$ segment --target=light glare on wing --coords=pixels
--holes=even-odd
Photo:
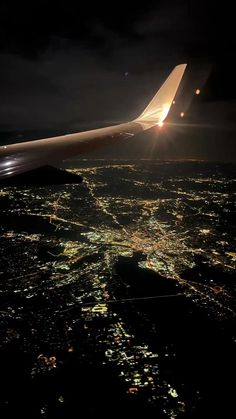
[[[184,73],[187,64],[182,64],[177,66],[176,66],[164,83],[155,95],[151,101],[142,113],[135,121],[142,123],[153,125],[154,124],[159,124],[164,121],[167,116],[180,83]]]

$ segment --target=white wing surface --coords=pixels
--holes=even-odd
[[[56,163],[62,160],[74,157],[81,154],[123,138],[127,138],[163,122],[168,113],[185,70],[187,64],[182,64],[175,67],[169,76],[141,115],[135,120],[117,125],[78,133],[13,144],[0,146],[0,180],[5,179],[50,164]]]

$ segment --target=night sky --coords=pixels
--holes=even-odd
[[[195,1],[149,1],[142,4],[125,2],[110,2],[109,6],[101,3],[58,1],[53,5],[45,1],[27,3],[2,0],[0,7],[0,140],[2,144],[33,138],[78,131],[117,123],[137,116],[176,64],[187,62],[188,66],[183,93],[202,86],[202,94],[192,102],[186,122],[193,124],[216,125],[215,129],[189,128],[174,135],[176,143],[170,150],[169,157],[184,158],[208,158],[228,160],[236,159],[236,139],[234,122],[236,113],[236,91],[234,58],[235,46],[235,32],[234,15],[227,0],[220,6],[203,0]],[[110,152],[124,158],[124,150],[118,148]],[[129,147],[125,147],[125,153],[129,153]]]

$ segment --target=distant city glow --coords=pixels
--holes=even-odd
[[[200,89],[196,89],[195,94],[198,95],[200,94]]]
[[[170,344],[165,341],[156,347],[151,343],[158,338],[161,312],[161,328],[177,327],[172,313],[166,324],[162,308],[167,312],[182,305],[186,299],[188,309],[182,319],[183,332],[188,332],[192,320],[200,319],[199,334],[194,341],[196,345],[208,315],[210,329],[212,322],[232,319],[235,313],[233,289],[219,282],[219,277],[227,280],[235,270],[236,252],[232,230],[236,224],[222,210],[230,212],[234,207],[234,197],[228,187],[234,174],[227,167],[210,165],[206,162],[177,160],[158,162],[148,153],[149,158],[124,161],[96,159],[92,165],[90,159],[83,159],[83,165],[68,163],[70,173],[83,176],[85,185],[72,183],[66,186],[39,188],[17,186],[0,188],[0,216],[11,220],[1,232],[1,262],[0,271],[4,272],[4,291],[10,294],[13,289],[13,274],[16,279],[15,290],[18,297],[11,302],[11,311],[19,310],[19,297],[37,301],[36,315],[32,317],[26,304],[19,311],[25,322],[29,322],[31,333],[19,330],[26,346],[36,354],[27,366],[36,380],[59,373],[61,368],[68,373],[67,356],[73,356],[87,368],[96,368],[97,359],[91,358],[92,349],[91,344],[98,342],[104,368],[111,367],[114,373],[110,387],[118,380],[121,386],[119,397],[139,398],[144,404],[150,398],[153,408],[167,412],[166,418],[186,417],[185,405],[192,402],[191,397],[182,397],[181,385],[183,377],[174,384],[169,376],[160,374],[167,361],[171,371],[182,358],[182,353],[175,350],[176,342]],[[155,318],[138,307],[156,307],[160,305],[160,310]],[[135,274],[139,277],[141,293],[135,293],[136,285],[127,277]],[[66,394],[62,390],[56,395],[57,405],[66,403]],[[207,362],[212,355],[218,335],[218,328],[210,337],[213,341]],[[46,345],[52,341],[54,346],[41,348],[41,336],[45,331]],[[96,392],[96,376],[90,373],[90,388]],[[44,300],[40,296],[46,276],[51,287],[44,287]],[[39,222],[31,223],[33,215],[44,221],[41,230]],[[144,322],[148,325],[144,339],[140,340]],[[145,287],[145,283],[153,280],[156,284],[155,288]],[[157,286],[158,278],[162,278],[166,285]],[[65,352],[65,361],[58,356],[59,351]],[[232,224],[231,232],[224,220],[230,220]],[[116,268],[120,269],[120,280],[116,276]],[[195,357],[191,357],[190,367],[195,364]],[[199,361],[206,360],[204,350]],[[67,323],[59,321],[66,314]],[[127,261],[128,265],[117,265],[118,257],[121,264]],[[218,222],[222,224],[221,231],[217,231]],[[9,315],[9,328],[13,317]],[[199,386],[199,398],[203,394]],[[8,334],[3,342],[8,343]],[[123,318],[122,309],[127,314]],[[50,313],[51,307],[57,308]],[[77,343],[80,337],[79,350]]]
[[[185,114],[183,113],[185,112],[181,112],[180,115],[182,118],[183,118]]]

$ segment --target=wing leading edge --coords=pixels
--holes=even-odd
[[[0,180],[50,164],[79,155],[105,145],[122,138],[127,138],[161,123],[166,118],[186,68],[186,64],[182,64],[175,67],[149,104],[138,118],[130,122],[103,128],[72,134],[31,141],[1,146],[0,149]]]

